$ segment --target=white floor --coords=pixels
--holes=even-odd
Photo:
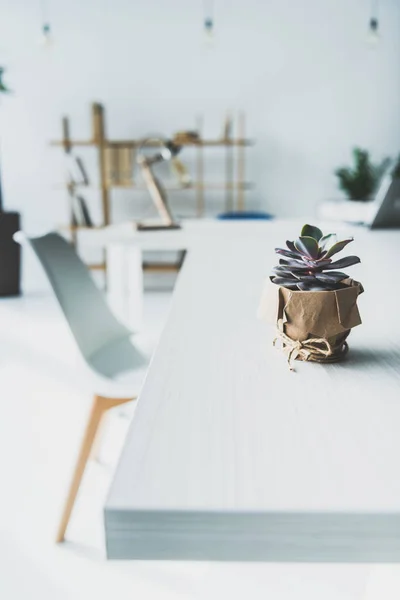
[[[400,596],[400,567],[365,565],[296,565],[191,563],[107,562],[103,556],[102,505],[129,421],[114,414],[105,428],[98,462],[93,462],[88,469],[68,532],[68,542],[57,547],[53,542],[57,521],[91,400],[90,390],[82,377],[82,364],[54,299],[47,294],[0,301],[0,600],[39,599],[43,600],[116,599],[219,599],[223,597],[282,600],[398,600]],[[145,295],[145,330],[157,336],[163,327],[171,295],[159,292]]]

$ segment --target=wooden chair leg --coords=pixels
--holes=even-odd
[[[85,469],[102,417],[107,410],[130,401],[135,398],[107,398],[96,395],[94,398],[89,419],[84,436],[67,497],[56,537],[56,542],[59,543],[63,541],[79,488]]]
[[[103,438],[107,420],[107,415],[103,414],[96,433],[92,446],[89,459],[99,463],[100,460],[100,455],[102,438]]]

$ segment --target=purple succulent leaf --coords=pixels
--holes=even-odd
[[[297,253],[297,251],[293,241],[286,240],[286,244],[289,250],[295,253]]]
[[[316,278],[312,275],[308,275],[298,274],[293,273],[293,274],[298,280],[302,282],[309,283],[316,282]]]
[[[321,269],[324,268],[332,263],[332,261],[329,257],[327,260],[324,256],[323,258],[317,260],[313,262],[309,261],[310,267],[311,265],[315,268]]]
[[[332,246],[331,245],[324,258],[328,258],[339,252],[344,249],[346,245],[354,240],[352,237],[335,243]]]
[[[328,284],[322,282],[316,281],[314,282],[300,282],[297,284],[298,288],[302,290],[303,291],[325,291],[329,290],[331,286]]]
[[[284,285],[288,283],[295,284],[297,281],[297,279],[289,274],[288,275],[282,276],[274,276],[273,279],[274,283],[276,283],[280,285]]]
[[[288,271],[290,272],[290,268],[288,266],[284,265],[279,265],[281,266],[277,266],[273,267],[272,272],[275,273],[279,273],[283,272]]]
[[[297,277],[297,276],[293,270],[289,267],[282,266],[280,267],[274,267],[272,270],[272,274],[273,276],[284,277],[288,276],[289,277]],[[301,272],[298,274],[301,275]]]
[[[324,270],[333,270],[337,269],[344,268],[354,265],[361,262],[359,257],[355,256],[349,256],[336,261],[331,263],[331,264],[324,267]]]
[[[297,285],[298,289],[302,291],[309,291],[310,289],[310,288],[307,283],[303,282],[299,282]]]
[[[319,245],[322,250],[326,250],[337,241],[337,237],[335,233],[331,233],[323,236],[322,237],[319,241]]]
[[[316,278],[321,281],[325,281],[329,283],[337,283],[343,280],[344,279],[348,278],[348,274],[333,271],[332,272],[326,273],[316,273]]]
[[[301,232],[301,236],[310,237],[316,240],[317,242],[322,238],[323,234],[321,230],[318,227],[307,224],[305,225],[304,225]]]
[[[289,288],[290,289],[296,289],[296,280],[294,279],[285,278],[281,277],[275,277],[271,280],[274,284]]]
[[[299,252],[295,252],[280,248],[275,248],[275,252],[278,254],[282,255],[289,258],[299,259],[301,256]]]
[[[305,269],[309,269],[309,265],[302,260],[294,259],[280,259],[278,264],[285,265],[289,265],[293,267]]]
[[[305,275],[308,275],[308,271],[303,269],[298,268],[287,265],[279,265],[281,266],[277,266],[272,269],[272,274],[275,275],[279,276],[283,276],[286,274],[291,275],[289,276],[301,277]]]
[[[313,260],[317,259],[319,250],[318,242],[314,238],[306,236],[300,236],[294,243],[297,250],[306,257]]]
[[[341,278],[340,280],[344,279],[349,277],[346,273],[338,271],[329,271],[329,272],[325,274],[331,276],[335,277],[339,277]],[[318,275],[321,274],[323,273],[318,273]]]

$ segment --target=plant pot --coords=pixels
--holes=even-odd
[[[324,202],[318,206],[318,216],[321,221],[332,221],[350,223],[370,223],[376,206],[374,201],[366,201],[364,202],[348,200],[330,200]]]
[[[344,358],[348,348],[346,340],[352,328],[362,323],[357,305],[357,298],[363,291],[362,285],[358,282],[351,279],[345,279],[342,283],[344,288],[332,291],[293,291],[284,287],[280,287],[268,281],[265,286],[258,313],[259,317],[275,325],[277,329],[277,336],[276,340],[280,340],[282,349],[288,355],[289,365],[293,359],[303,360],[310,360],[318,362],[336,362]]]

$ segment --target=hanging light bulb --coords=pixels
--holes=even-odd
[[[373,0],[371,10],[371,17],[369,23],[368,35],[367,40],[371,45],[375,45],[379,42],[380,38],[379,26],[378,13],[378,0]]]
[[[44,46],[51,46],[53,43],[53,37],[51,33],[51,28],[49,23],[44,23],[42,27],[42,32],[39,41],[40,44]]]
[[[206,41],[212,41],[214,36],[214,27],[212,18],[209,17],[204,20],[204,32]]]
[[[41,22],[42,20],[41,34],[39,40],[38,40],[40,45],[48,47],[52,45],[54,41],[53,38],[51,28],[48,17],[47,0],[41,0]]]
[[[212,0],[204,4],[204,19],[203,23],[204,41],[209,44],[213,42],[215,36],[214,29],[213,8],[212,4]]]
[[[369,23],[368,42],[373,45],[374,45],[378,43],[380,39],[379,28],[379,24],[378,19],[374,18],[371,18]]]

